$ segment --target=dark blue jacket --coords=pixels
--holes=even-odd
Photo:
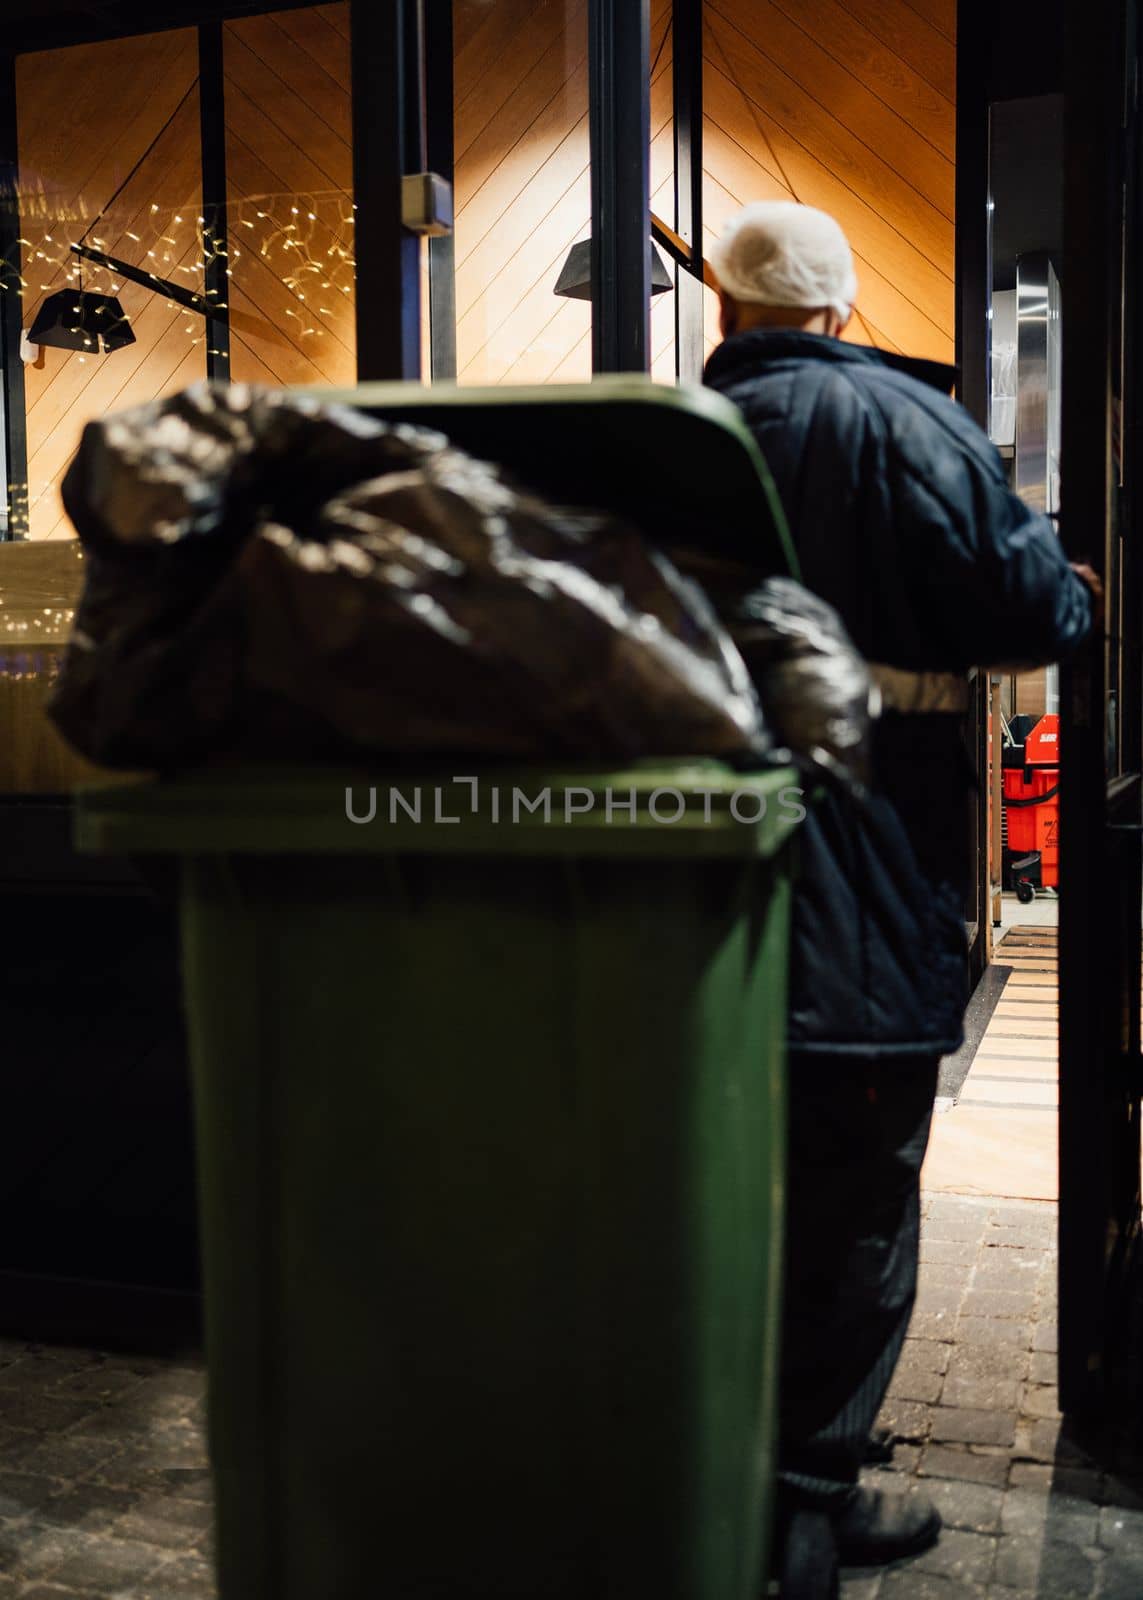
[[[731,336],[709,358],[705,381],[739,404],[775,477],[807,586],[835,606],[867,660],[917,671],[962,671],[974,666],[1043,664],[1065,657],[1091,628],[1090,592],[1069,567],[1054,527],[1009,491],[1002,463],[989,440],[955,402],[864,348],[797,331],[757,329]],[[859,1053],[947,1052],[960,1044],[966,989],[965,905],[969,880],[968,824],[973,778],[959,717],[885,715],[875,735],[874,798],[865,808],[831,794],[814,808],[802,832],[802,871],[795,912],[789,1044],[800,1050]]]

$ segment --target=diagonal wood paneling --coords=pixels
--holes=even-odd
[[[584,0],[508,0],[489,7],[475,0],[457,0],[455,71],[456,134],[458,370],[461,382],[537,382],[586,378],[590,373],[590,314],[586,303],[559,301],[551,293],[571,244],[588,236],[590,221],[587,98],[587,21]],[[659,61],[655,82],[652,135],[670,121],[669,51]],[[652,0],[652,37],[657,45],[666,32],[670,0]]]
[[[17,111],[20,133],[21,205],[25,280],[23,322],[30,326],[44,297],[78,281],[68,245],[87,234],[110,253],[192,285],[198,252],[196,219],[201,205],[197,147],[197,40],[191,29],[20,56],[17,60]],[[62,510],[57,486],[87,421],[109,410],[179,388],[205,372],[201,324],[187,331],[187,319],[167,302],[98,268],[83,273],[87,288],[118,292],[137,342],[106,356],[46,348],[42,367],[25,367],[29,465],[30,534],[36,538],[69,536],[73,531]],[[141,157],[142,165],[102,215]]]
[[[847,337],[951,361],[954,330],[955,103],[955,0],[925,0],[922,13],[904,0],[707,0],[705,42],[707,221],[716,231],[736,207],[755,199],[793,197],[831,212],[845,228],[856,256],[860,285],[858,311]]]
[[[858,259],[861,314],[847,336],[915,354],[951,360],[953,345],[955,0],[713,0],[706,0],[705,198],[708,246],[727,217],[749,200],[790,195],[831,211],[845,227]],[[583,0],[456,0],[455,24],[458,365],[462,382],[545,381],[587,377],[590,367],[590,321],[585,305],[554,303],[550,290],[571,244],[589,233],[586,22]],[[652,39],[658,58],[652,94],[652,191],[655,209],[670,217],[672,194],[669,4],[653,6]],[[673,312],[667,296],[652,307],[652,370],[664,378],[673,370]],[[708,296],[708,345],[718,337],[712,297]]]
[[[231,235],[232,376],[236,381],[351,385],[355,378],[352,170],[348,3],[343,2],[247,18],[227,24],[224,31],[228,195]]]
[[[861,315],[848,336],[921,355],[951,359],[953,330],[955,0],[706,0],[705,247],[728,216],[752,199],[793,194],[838,216],[858,257]],[[559,300],[551,292],[570,245],[589,234],[586,0],[454,0],[454,37],[458,365],[461,382],[541,382],[585,378],[590,372],[590,314],[585,303]],[[233,371],[237,379],[274,383],[350,383],[355,375],[348,4],[338,1],[232,21],[225,29]],[[195,226],[199,197],[195,36],[188,30],[20,58],[20,137],[30,237],[26,321],[71,265],[51,252],[86,227],[191,88],[158,146],[97,231],[110,251],[195,283],[200,268]],[[205,370],[194,321],[142,289],[121,290],[138,344],[99,361],[50,351],[43,369],[26,371],[34,534],[66,534],[57,485],[87,417],[179,387]],[[672,199],[670,0],[652,0],[652,192],[654,209],[670,219]],[[668,294],[652,304],[652,370],[665,379],[673,372],[673,303]],[[716,301],[706,296],[707,345],[717,339]],[[116,86],[115,116],[106,115],[108,84]]]

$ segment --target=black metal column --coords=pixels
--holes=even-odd
[[[402,178],[424,167],[424,40],[422,0],[350,0],[353,158],[355,221],[357,371],[359,380],[421,378],[420,240],[402,226]]]
[[[199,25],[199,100],[202,174],[202,252],[204,264],[203,293],[211,308],[205,320],[207,377],[224,383],[230,379],[229,246],[227,195],[223,25],[217,21]]]
[[[649,365],[651,249],[649,171],[650,89],[650,0],[589,0],[589,92],[592,214],[593,371],[646,371]]]
[[[676,373],[681,382],[699,382],[704,364],[704,289],[700,262],[703,251],[703,0],[673,0],[672,27],[674,110],[674,166],[676,231],[691,251],[698,270],[687,270],[676,264],[675,330],[676,334]]]
[[[6,54],[0,58],[0,284],[0,368],[3,380],[2,411],[3,481],[7,512],[4,527],[0,527],[0,540],[27,537],[29,524],[28,474],[24,375],[20,348],[23,313],[18,176],[18,149],[15,58]]]
[[[958,9],[955,242],[955,359],[959,369],[958,398],[977,422],[986,429],[988,416],[991,275],[989,211],[989,62],[992,49],[988,20],[977,0],[961,0]],[[966,924],[970,931],[969,976],[972,986],[982,978],[991,950],[991,844],[989,832],[988,729],[990,691],[986,674],[975,683],[966,728],[978,781],[967,823],[974,872],[965,909]]]
[[[426,0],[425,27],[425,89],[427,165],[429,169],[452,185],[454,180],[454,104],[452,0]],[[453,233],[428,239],[428,285],[432,380],[456,378],[455,247]]]
[[[989,19],[976,0],[960,0],[958,7],[955,240],[955,359],[959,369],[958,398],[982,428],[987,426],[989,379],[990,230],[989,225],[989,61],[992,50]]]
[[[1139,1134],[1132,1125],[1130,1088],[1122,1079],[1122,1027],[1118,953],[1119,895],[1126,889],[1138,924],[1140,885],[1116,885],[1109,874],[1105,651],[1097,640],[1061,671],[1061,803],[1060,1030],[1059,1391],[1063,1409],[1083,1412],[1106,1399],[1108,1311],[1121,1248],[1116,1192],[1125,1161],[1139,1167]],[[1066,0],[1066,34],[1062,408],[1061,531],[1070,556],[1105,571],[1116,518],[1113,423],[1121,249],[1122,7],[1117,0]]]

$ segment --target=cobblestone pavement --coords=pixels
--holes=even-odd
[[[922,1557],[882,1571],[843,1575],[844,1600],[1143,1600],[1143,1456],[1101,1441],[1098,1461],[1063,1431],[1056,1407],[1056,1298],[1055,1205],[933,1197],[924,1202],[919,1295],[911,1330],[882,1418],[898,1439],[892,1471],[869,1471],[866,1480],[896,1488],[911,1483],[935,1500],[946,1524],[939,1545]]]
[[[1099,1464],[1062,1433],[1056,1407],[1054,1206],[1003,1204],[941,1196],[925,1201],[920,1300],[884,1416],[898,1437],[893,1470],[867,1473],[869,1481],[917,1485],[936,1499],[946,1524],[939,1546],[919,1559],[882,1571],[844,1575],[845,1600],[1143,1600],[1143,1458],[1100,1452]],[[211,1600],[209,1487],[203,1440],[203,1374],[197,1366],[0,1342],[0,1600]]]
[[[114,1595],[119,1600],[209,1600],[214,1591],[209,1559],[211,1505],[203,1436],[203,1373],[197,1367],[0,1341],[0,1600],[87,1600]]]

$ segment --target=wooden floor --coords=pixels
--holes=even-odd
[[[1057,1144],[1058,1076],[1058,971],[1057,930],[1050,926],[1017,926],[1010,929],[995,949],[994,961],[1013,968],[955,1104],[936,1115],[922,1182],[927,1191],[1030,1200],[1058,1199]]]

